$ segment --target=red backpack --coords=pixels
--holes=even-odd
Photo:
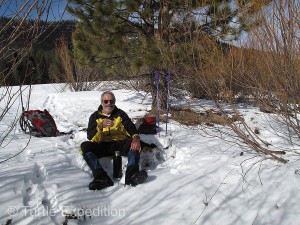
[[[24,111],[21,116],[19,122],[21,128],[25,133],[29,133],[34,136],[41,137],[48,137],[57,136],[59,133],[55,122],[53,118],[47,110],[45,109],[44,111],[38,110],[32,110]]]

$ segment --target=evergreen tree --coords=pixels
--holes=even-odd
[[[155,70],[165,72],[166,68],[162,64],[162,56],[157,43],[165,45],[168,48],[187,41],[187,36],[194,38],[198,37],[195,31],[199,32],[203,35],[208,35],[223,40],[236,38],[243,30],[246,30],[257,22],[250,17],[264,5],[270,2],[270,0],[259,1],[257,0],[214,0],[68,0],[70,4],[67,10],[78,18],[77,26],[73,36],[75,55],[79,58],[81,62],[88,63],[104,68],[107,73],[114,74],[118,74],[124,71],[124,68],[130,68],[135,73],[145,73],[152,76]]]
[[[170,33],[176,23],[194,23],[194,29],[201,29],[202,32],[221,39],[236,38],[243,30],[247,30],[254,21],[246,18],[251,16],[264,5],[270,2],[270,0],[235,0],[188,0],[102,0],[67,0],[73,5],[68,7],[68,10],[78,18],[77,28],[74,35],[75,49],[80,59],[85,61],[113,66],[121,62],[129,62],[125,59],[138,59],[143,53],[143,58],[147,60],[147,64],[154,65],[160,62],[159,53],[155,49],[154,40],[169,41]],[[152,53],[156,56],[151,57]]]

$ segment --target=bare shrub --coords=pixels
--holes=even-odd
[[[51,64],[51,70],[50,68],[52,78],[57,82],[61,82],[66,83],[65,87],[69,87],[70,90],[77,91],[85,91],[92,90],[100,84],[101,80],[105,77],[103,73],[99,68],[91,67],[89,65],[85,65],[78,63],[72,55],[71,51],[69,50],[68,45],[64,40],[63,36],[56,46],[56,53],[58,61],[55,66]]]
[[[298,44],[297,34],[300,34],[294,30],[296,21],[292,22],[293,30],[287,19],[284,26],[284,17],[287,11],[290,13],[295,12],[297,7],[290,11],[285,4],[290,3],[290,7],[294,7],[299,3],[292,4],[291,1],[276,1],[273,6],[272,14],[269,16],[270,8],[267,8],[265,12],[257,15],[262,23],[252,34],[252,43],[258,45],[246,48],[239,48],[222,43],[218,43],[213,39],[202,34],[196,32],[188,40],[189,45],[182,44],[178,44],[168,49],[164,46],[160,44],[160,48],[163,53],[165,62],[171,70],[173,75],[175,85],[180,88],[190,91],[194,97],[201,98],[207,98],[212,100],[225,121],[230,121],[231,115],[241,116],[237,107],[236,103],[241,102],[249,104],[258,104],[264,111],[275,112],[282,117],[282,121],[286,123],[287,129],[296,132],[299,128],[297,119],[299,84],[298,80],[299,76],[296,65],[300,65],[297,57],[300,47],[290,46]],[[239,119],[234,122],[225,124],[234,132],[236,138],[246,145],[258,152],[266,155],[281,162],[286,163],[286,160],[276,155],[277,151],[273,151],[269,149],[270,145],[266,140],[261,139],[258,132],[243,120]],[[274,19],[278,19],[277,23],[281,23],[282,30],[278,33],[273,24],[267,24],[272,15]],[[271,35],[264,34],[261,29],[265,29],[270,34],[270,29],[274,29],[274,33]],[[288,37],[281,37],[276,40],[275,29],[278,35],[285,33]],[[201,118],[191,117],[200,122]],[[294,18],[296,20],[296,16],[292,16],[288,19]],[[273,49],[268,46],[277,47]],[[285,138],[290,139],[289,135]],[[225,138],[221,134],[220,137]]]
[[[256,90],[253,95],[263,111],[271,112],[280,115],[280,123],[286,128],[286,132],[282,136],[289,140],[292,144],[296,144],[295,139],[300,137],[299,109],[300,97],[299,99],[300,83],[299,57],[300,49],[299,35],[300,29],[300,23],[299,19],[300,7],[300,1],[274,1],[270,8],[259,15],[263,22],[259,29],[255,30],[249,35],[248,46],[252,48],[257,52],[256,67],[258,71],[254,71],[247,77],[254,77],[252,73],[259,73],[260,80],[257,79]]]

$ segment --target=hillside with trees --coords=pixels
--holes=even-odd
[[[45,83],[52,82],[51,75],[49,72],[49,68],[51,65],[55,67],[56,60],[55,49],[59,41],[63,39],[65,43],[67,43],[69,51],[72,49],[72,33],[75,28],[75,21],[60,21],[56,22],[50,21],[46,22],[42,21],[37,22],[33,20],[28,20],[22,23],[22,26],[19,26],[20,22],[19,20],[9,18],[1,16],[0,19],[1,38],[0,47],[3,50],[1,54],[6,56],[1,59],[1,67],[4,71],[2,76],[9,78],[5,80],[5,85],[15,85],[35,83]],[[7,71],[17,62],[18,65],[14,74],[9,76]],[[29,77],[25,78],[26,71],[34,68],[29,80]],[[29,49],[24,55],[24,49]],[[8,46],[7,45],[11,42],[14,42]]]

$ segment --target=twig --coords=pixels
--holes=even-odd
[[[28,146],[31,139],[31,135],[30,138],[26,144],[26,145],[21,151],[14,155],[4,160],[0,161],[0,164],[10,160],[11,159],[15,158],[17,156],[23,152]]]
[[[195,225],[199,219],[202,215],[207,207],[211,201],[212,199],[216,194],[220,188],[223,183],[224,185],[224,182],[225,180],[232,171],[233,170],[232,168],[224,178],[221,183],[220,183],[218,187],[214,193],[210,198],[208,201],[204,202],[205,206],[201,213],[197,218],[194,223]]]

